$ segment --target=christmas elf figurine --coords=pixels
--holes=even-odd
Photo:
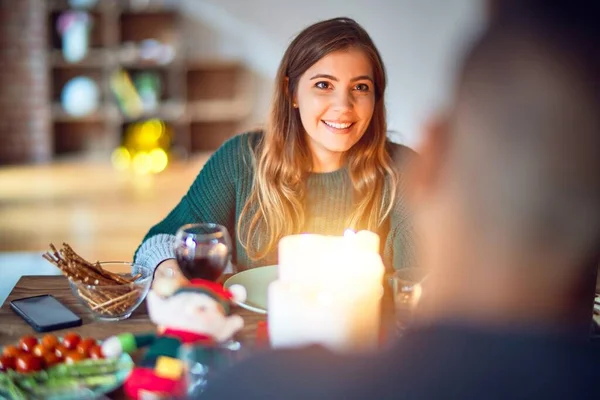
[[[144,347],[149,347],[142,360],[134,369],[125,382],[124,387],[126,394],[133,399],[166,399],[186,396],[185,363],[178,358],[183,346],[189,346],[187,354],[192,354],[197,362],[210,364],[212,358],[218,357],[218,345],[232,338],[244,325],[241,317],[230,313],[232,301],[243,301],[246,294],[243,287],[234,284],[229,291],[219,284],[204,280],[196,279],[176,288],[172,294],[157,281],[147,297],[147,303],[150,319],[159,327],[158,332],[138,335],[127,333],[108,338],[102,345],[103,354],[108,357],[117,357],[123,352],[129,353]]]

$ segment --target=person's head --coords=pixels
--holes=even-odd
[[[498,302],[513,296],[516,306],[534,309],[540,313],[553,311],[539,304],[556,306],[556,302],[566,301],[583,277],[583,267],[600,249],[600,77],[600,38],[598,5],[583,8],[574,1],[557,8],[550,2],[524,2],[519,7],[512,6],[495,16],[492,24],[470,51],[463,65],[452,107],[444,119],[432,124],[426,134],[420,159],[415,165],[414,178],[417,235],[423,239],[421,256],[424,264],[441,277],[445,285],[455,285],[454,297],[461,290],[468,295],[478,291]],[[518,297],[529,292],[530,298]]]
[[[301,230],[305,217],[302,207],[305,180],[309,173],[331,172],[347,164],[356,197],[356,210],[347,227],[375,229],[389,212],[390,201],[382,200],[385,176],[393,176],[390,160],[386,150],[386,123],[384,97],[386,78],[384,66],[378,51],[366,31],[351,18],[336,18],[317,23],[306,28],[291,42],[283,57],[275,81],[275,90],[270,117],[256,162],[256,176],[254,190],[242,214],[252,214],[252,222],[247,226],[238,226],[240,239],[251,255],[258,259],[275,246],[280,237]],[[252,234],[261,223],[266,225],[269,237],[258,243],[252,241]],[[395,193],[395,181],[391,179],[389,194]]]
[[[287,122],[293,126],[287,139],[302,144],[311,154],[313,171],[323,167],[328,168],[323,163],[333,158],[339,160],[365,136],[364,141],[356,148],[377,144],[385,133],[385,110],[383,100],[386,78],[382,62],[378,52],[367,33],[353,20],[339,18],[318,23],[307,28],[291,43],[281,62],[276,81],[278,85],[275,96],[272,123],[279,125],[279,130],[286,130]]]

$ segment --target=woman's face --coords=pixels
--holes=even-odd
[[[313,157],[313,167],[320,171],[332,170],[340,167],[342,155],[360,140],[372,118],[375,101],[375,92],[372,66],[366,54],[359,49],[351,48],[347,50],[333,52],[327,55],[314,64],[300,77],[294,101],[299,109],[301,119]]]

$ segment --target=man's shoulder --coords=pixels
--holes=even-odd
[[[243,397],[247,399],[278,398],[296,399],[315,398],[342,398],[346,399],[379,398],[482,398],[493,399],[514,398],[519,399],[538,398],[593,398],[592,386],[599,380],[598,368],[583,354],[578,344],[568,341],[548,339],[544,336],[533,338],[529,335],[508,335],[442,327],[411,332],[394,346],[373,355],[337,355],[319,347],[269,352],[240,364],[216,380],[206,391],[207,398],[234,398]],[[568,397],[569,392],[576,397]]]
[[[353,385],[351,378],[359,375],[364,369],[364,364],[349,359],[332,353],[318,346],[294,350],[279,350],[266,352],[232,368],[228,372],[209,385],[202,398],[218,399],[243,397],[247,399],[280,398],[295,399],[320,398],[353,398],[349,394]],[[230,382],[237,382],[233,386]]]
[[[465,326],[442,325],[408,332],[389,354],[382,357],[382,364],[393,365],[399,381],[388,386],[387,391],[402,391],[402,386],[426,398],[446,393],[454,393],[453,398],[485,398],[492,399],[513,398],[517,399],[540,398],[590,398],[591,388],[600,378],[600,364],[594,360],[593,349],[588,342],[571,337],[531,330],[511,330],[507,329],[496,331],[491,328],[482,329]],[[425,378],[436,383],[435,387],[424,387],[412,386],[410,382],[417,382]],[[460,368],[446,368],[449,366],[460,366]]]

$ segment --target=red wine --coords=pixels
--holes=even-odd
[[[215,281],[222,275],[227,263],[223,264],[220,260],[216,260],[209,258],[195,258],[189,259],[181,257],[177,257],[177,261],[183,275],[188,279],[203,279],[211,281]]]
[[[189,248],[183,245],[175,249],[176,257],[179,267],[183,275],[188,279],[203,279],[212,281],[216,281],[222,274],[229,262],[230,256],[229,249],[221,243],[206,245],[196,244],[196,248]]]

